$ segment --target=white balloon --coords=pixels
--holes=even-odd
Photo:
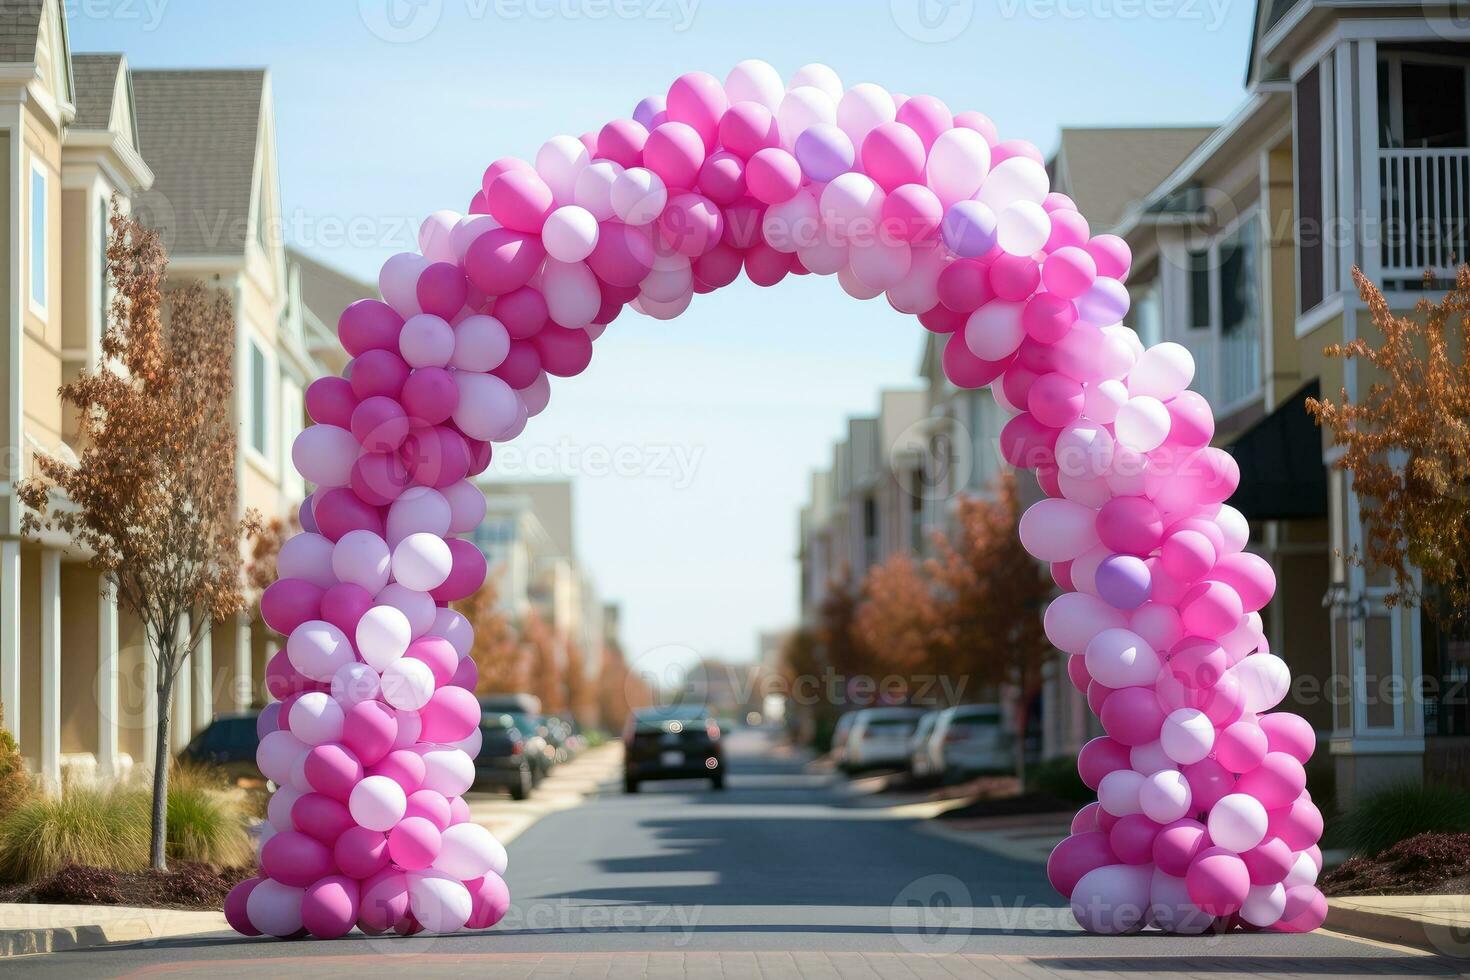
[[[1157,399],[1150,396],[1136,396],[1131,398],[1120,407],[1117,413],[1114,429],[1118,443],[1136,452],[1147,453],[1163,444],[1169,434],[1171,421],[1167,408]]]
[[[296,801],[305,795],[288,786],[281,786],[271,795],[267,805],[267,818],[273,828],[277,831],[288,831],[297,829],[291,816],[291,811]]]
[[[380,295],[404,320],[423,312],[417,298],[417,284],[422,273],[432,263],[422,255],[412,252],[402,252],[391,256],[380,269],[378,282]]]
[[[331,681],[331,697],[344,705],[351,706],[361,702],[377,699],[382,690],[378,673],[365,663],[353,662],[341,666],[335,673]]]
[[[509,352],[511,339],[505,326],[495,317],[484,314],[474,314],[459,322],[454,328],[454,348],[450,362],[451,366],[461,371],[480,372],[492,371],[503,363]]]
[[[421,532],[407,536],[393,549],[392,562],[394,578],[409,589],[426,593],[440,585],[447,579],[452,568],[452,554],[447,543],[438,536]]]
[[[434,679],[432,671],[426,663],[413,657],[401,657],[383,669],[381,680],[382,699],[394,708],[417,711],[426,705],[434,693]]]
[[[601,295],[597,277],[584,262],[562,262],[550,257],[543,268],[543,288],[549,313],[552,319],[563,327],[577,329],[589,326],[600,309]]]
[[[846,243],[838,240],[834,234],[824,234],[817,237],[815,241],[803,243],[797,250],[798,257],[804,267],[810,272],[817,275],[834,275],[848,264],[850,251]]]
[[[614,180],[611,195],[612,207],[619,218],[627,224],[637,226],[647,225],[657,219],[666,206],[668,197],[667,189],[661,178],[646,168],[634,167],[626,170]]]
[[[1028,256],[1038,251],[1046,244],[1051,232],[1051,220],[1039,203],[1022,200],[1013,203],[997,214],[996,234],[998,243],[1004,252],[1019,256]]]
[[[1207,818],[1207,827],[1212,843],[1239,853],[1247,851],[1261,843],[1267,834],[1268,817],[1264,806],[1254,797],[1241,793],[1232,793],[1219,800],[1211,809]]]
[[[356,644],[358,652],[366,663],[380,672],[402,656],[412,639],[412,629],[407,617],[397,608],[390,606],[374,606],[367,611],[359,621],[355,631]]]
[[[1282,882],[1268,885],[1252,885],[1239,912],[1241,918],[1252,925],[1261,928],[1266,928],[1276,923],[1283,913],[1286,901],[1286,888]]]
[[[342,735],[344,715],[341,705],[329,694],[318,690],[303,693],[291,706],[288,717],[288,725],[291,733],[305,744],[314,745],[340,741]]]
[[[834,104],[844,96],[842,81],[834,69],[824,64],[810,63],[797,70],[790,79],[788,88],[793,89],[808,86],[820,89]]]
[[[819,213],[823,224],[838,240],[859,239],[870,242],[879,227],[885,195],[882,189],[868,176],[852,171],[836,176],[822,191],[819,202]]]
[[[507,861],[506,851],[489,830],[479,824],[467,822],[451,826],[442,833],[440,851],[433,863],[433,867],[450,875],[458,880],[465,881],[481,877],[488,872],[504,874]]]
[[[1079,592],[1067,592],[1058,596],[1048,605],[1044,617],[1044,627],[1048,640],[1059,649],[1070,654],[1082,654],[1091,639],[1105,629],[1126,627],[1127,619],[1125,615],[1095,596]]]
[[[613,217],[615,213],[612,202],[613,187],[624,168],[612,160],[594,160],[580,172],[576,180],[573,197],[574,203],[588,212],[598,221],[606,221]]]
[[[556,203],[567,203],[572,200],[576,181],[581,172],[590,163],[590,155],[580,139],[567,135],[559,135],[547,141],[537,153],[535,163],[537,173],[551,190]]]
[[[345,487],[350,482],[352,467],[360,453],[360,447],[350,431],[337,426],[317,423],[304,429],[296,437],[291,448],[292,461],[297,471],[307,481],[321,487]]]
[[[894,120],[896,115],[895,101],[887,90],[873,83],[858,83],[842,95],[837,107],[837,123],[853,142],[854,147],[860,148],[864,139],[877,126]]]
[[[423,788],[432,790],[448,797],[460,796],[470,788],[474,779],[474,763],[463,751],[449,748],[433,748],[422,753],[426,768]]]
[[[365,529],[355,529],[343,535],[334,546],[332,561],[334,574],[340,581],[355,584],[372,593],[382,589],[389,581],[390,563],[388,546],[377,534]]]
[[[335,625],[322,620],[313,620],[298,625],[288,638],[286,647],[287,659],[298,672],[311,680],[328,681],[340,666],[355,659],[351,644],[345,634]]]
[[[391,831],[403,817],[406,810],[406,796],[400,784],[388,776],[374,775],[364,777],[352,790],[349,797],[348,808],[352,817],[359,825],[369,829],[384,832]]]
[[[879,239],[866,244],[854,244],[849,250],[849,261],[852,271],[863,283],[872,288],[886,290],[897,285],[907,277],[912,264],[912,251],[906,243],[901,242],[885,243]]]
[[[1254,713],[1265,712],[1279,704],[1289,691],[1291,680],[1290,670],[1280,657],[1269,653],[1254,653],[1246,657],[1229,669],[1239,684],[1244,700],[1244,711]]]
[[[1164,751],[1159,741],[1153,741],[1133,746],[1129,750],[1129,761],[1132,769],[1146,776],[1151,776],[1156,773],[1174,769],[1176,764]]]
[[[265,734],[257,747],[256,756],[257,764],[264,776],[279,785],[286,785],[290,780],[291,772],[298,759],[302,758],[309,752],[309,748],[287,730],[280,729]]]
[[[1298,853],[1291,868],[1282,883],[1285,889],[1306,885],[1315,885],[1319,871],[1310,854],[1305,851]]]
[[[425,592],[413,590],[398,582],[392,582],[379,591],[374,598],[375,605],[392,605],[401,611],[409,621],[412,635],[415,639],[427,633],[433,624],[437,608],[432,596]]]
[[[658,302],[674,302],[692,289],[693,278],[691,265],[686,257],[678,256],[683,261],[675,263],[663,263],[648,274],[640,285],[640,294]]]
[[[1084,416],[1098,423],[1109,424],[1115,421],[1119,409],[1128,399],[1128,390],[1123,382],[1112,379],[1106,379],[1086,386],[1084,390]]]
[[[473,904],[471,895],[463,882],[441,872],[431,870],[408,873],[409,908],[415,918],[428,934],[445,934],[455,932],[464,927],[472,913]]]
[[[1096,512],[1075,502],[1063,499],[1043,499],[1031,505],[1022,515],[1019,531],[1022,542],[1028,552],[1039,559],[1050,562],[1071,560],[1099,543],[1095,527]]]
[[[452,233],[464,216],[452,210],[440,210],[429,215],[421,224],[417,238],[420,252],[432,262],[456,263],[458,257],[452,244]]]
[[[1216,919],[1202,910],[1189,899],[1185,878],[1172,876],[1155,869],[1152,877],[1148,915],[1149,922],[1166,932],[1181,935],[1198,935],[1208,930]]]
[[[1188,707],[1175,710],[1166,717],[1161,732],[1161,745],[1168,756],[1176,763],[1186,765],[1200,761],[1208,756],[1213,747],[1215,732],[1213,724],[1204,712]]]
[[[485,441],[503,441],[518,419],[518,404],[514,389],[498,376],[470,371],[456,371],[454,381],[459,393],[459,399],[452,417],[457,427],[468,437]],[[404,544],[401,540],[394,548],[394,554]],[[402,580],[395,567],[394,574]]]
[[[486,232],[500,227],[499,223],[489,214],[473,214],[462,219],[452,232],[451,239],[457,261],[462,264],[470,245]]]
[[[998,214],[1009,205],[1017,201],[1028,201],[1038,204],[1042,203],[1049,191],[1049,181],[1044,166],[1027,157],[1015,156],[1002,161],[991,168],[975,197]]]
[[[964,336],[965,344],[975,356],[988,361],[1002,360],[1016,351],[1025,337],[1023,314],[1025,303],[994,299],[972,312],[966,323]]]
[[[1059,471],[1080,477],[1105,476],[1109,474],[1116,451],[1115,441],[1100,419],[1083,419],[1068,425],[1061,430],[1054,447],[1054,453]]]
[[[775,112],[782,145],[789,152],[794,150],[796,138],[807,129],[816,124],[836,124],[836,100],[821,89],[814,86],[806,85],[790,89]]]
[[[429,633],[447,640],[453,646],[460,657],[468,655],[473,643],[473,629],[466,618],[461,614],[449,608],[438,608],[435,621]]]
[[[1145,915],[1150,905],[1152,865],[1126,865],[1118,864],[1096,868],[1083,876],[1074,888],[1070,903],[1073,915],[1084,930],[1096,934],[1111,935],[1135,932],[1143,927]]]
[[[737,64],[727,76],[724,86],[730,105],[743,101],[755,102],[774,112],[785,96],[786,87],[779,72],[772,65],[757,59],[748,59]]]
[[[1165,769],[1147,776],[1140,785],[1138,793],[1140,811],[1150,819],[1159,824],[1168,824],[1189,814],[1192,800],[1192,792],[1183,774],[1174,769]]]
[[[954,203],[971,198],[982,185],[989,168],[991,154],[989,145],[981,134],[973,130],[961,127],[948,130],[939,135],[930,149],[926,166],[926,180],[929,187],[939,198],[942,205],[947,208]]]
[[[1084,655],[1089,674],[1101,684],[1112,689],[1152,684],[1157,678],[1162,662],[1156,651],[1141,637],[1127,629],[1111,628],[1098,633],[1088,644]]]
[[[793,254],[803,245],[817,240],[822,228],[817,200],[809,190],[803,189],[788,200],[768,206],[762,219],[761,236],[774,250]]]
[[[1132,395],[1148,395],[1163,401],[1171,399],[1187,388],[1195,373],[1195,364],[1191,353],[1182,345],[1171,342],[1164,342],[1142,351],[1128,377],[1128,389]]]
[[[266,878],[257,883],[247,896],[246,917],[254,928],[262,933],[280,938],[292,936],[303,928],[301,910],[305,889],[286,885],[272,879]]]
[[[303,531],[292,536],[283,543],[277,556],[278,576],[282,579],[299,579],[307,581],[325,590],[336,584],[338,580],[332,569],[333,542],[320,534]]]
[[[550,257],[563,262],[580,262],[589,256],[596,246],[599,235],[598,219],[588,210],[573,204],[559,207],[548,216],[541,232],[543,243]]]
[[[1111,771],[1103,777],[1098,786],[1098,798],[1102,809],[1115,816],[1122,816],[1141,812],[1139,797],[1145,777],[1141,774],[1129,769]]]
[[[1213,519],[1221,530],[1224,540],[1224,546],[1221,556],[1243,551],[1249,539],[1249,528],[1247,520],[1239,510],[1228,504],[1222,504]]]

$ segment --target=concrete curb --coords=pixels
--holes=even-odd
[[[113,943],[142,941],[215,932],[229,928],[221,912],[101,906],[14,904],[0,907],[0,958],[85,948]]]
[[[1470,957],[1470,896],[1443,895],[1439,896],[1356,896],[1330,899],[1325,928],[1359,938],[1411,947],[1460,958]]]

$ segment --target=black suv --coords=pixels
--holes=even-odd
[[[264,781],[256,761],[256,752],[260,741],[257,731],[258,711],[217,715],[206,727],[196,734],[179,756],[181,760],[219,767],[232,782]]]
[[[513,799],[518,801],[528,799],[533,787],[533,767],[526,751],[526,739],[509,713],[483,717],[480,726],[482,746],[475,760],[475,787],[499,789],[508,792]]]
[[[640,783],[646,780],[708,778],[716,791],[724,788],[724,773],[719,726],[703,705],[675,705],[636,710],[629,720],[624,732],[625,760],[624,787],[629,794],[637,792]]]

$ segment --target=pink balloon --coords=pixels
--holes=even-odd
[[[1238,552],[1221,557],[1215,565],[1210,577],[1231,587],[1239,597],[1244,612],[1254,612],[1264,607],[1270,600],[1275,591],[1276,583],[1274,571],[1266,560],[1260,556],[1247,552]]]
[[[1084,744],[1078,755],[1078,763],[1079,775],[1088,788],[1096,790],[1103,777],[1112,771],[1130,768],[1129,750],[1127,746],[1107,736],[1099,736]]]
[[[394,863],[399,867],[409,871],[421,870],[428,867],[438,855],[441,841],[439,829],[430,821],[422,817],[405,817],[387,836],[389,853]]]
[[[397,400],[410,373],[409,367],[396,351],[380,350],[369,350],[352,361],[351,385],[355,395],[360,401],[377,395]]]
[[[1259,765],[1240,776],[1235,791],[1255,797],[1269,810],[1282,808],[1291,804],[1305,789],[1306,775],[1302,764],[1289,754],[1282,752],[1268,752]]]
[[[1217,581],[1206,581],[1197,584],[1186,592],[1180,604],[1180,614],[1186,630],[1195,635],[1211,637],[1223,635],[1235,627],[1244,613],[1239,595],[1229,586]]]
[[[1029,337],[1042,344],[1052,344],[1064,337],[1071,329],[1077,318],[1076,308],[1070,301],[1051,293],[1038,293],[1027,301],[1022,316],[1022,323]]]
[[[1071,300],[1078,298],[1090,288],[1097,275],[1095,263],[1090,254],[1081,248],[1066,245],[1048,255],[1042,268],[1042,279],[1048,292],[1064,299]]]
[[[430,593],[437,602],[450,602],[469,597],[482,586],[488,569],[483,552],[471,541],[456,538],[448,542],[453,562],[449,577]]]
[[[691,257],[702,255],[719,242],[723,229],[723,217],[719,207],[706,197],[695,193],[683,193],[671,197],[657,221],[662,241],[679,254]]]
[[[247,936],[258,936],[262,933],[252,925],[248,917],[247,910],[249,895],[259,883],[265,880],[263,877],[257,876],[243,880],[233,887],[226,897],[223,908],[223,913],[230,927],[240,934]]]
[[[761,202],[767,204],[780,204],[795,196],[801,184],[802,176],[800,166],[793,155],[778,147],[768,147],[758,151],[750,158],[744,173],[746,183],[751,195]]]
[[[459,660],[459,656],[452,644],[442,637],[431,635],[421,637],[411,643],[404,655],[421,660],[428,665],[433,674],[437,687],[449,683]]]
[[[373,776],[385,776],[397,782],[406,794],[415,792],[422,786],[426,772],[425,762],[421,756],[409,749],[397,749],[390,752],[376,763],[368,767],[367,774]]]
[[[1129,687],[1116,690],[1104,700],[1101,716],[1104,729],[1116,742],[1126,746],[1142,745],[1158,738],[1165,716],[1151,688],[1141,687]]]
[[[1218,733],[1214,745],[1214,753],[1217,760],[1226,770],[1237,774],[1246,773],[1260,765],[1268,752],[1268,738],[1258,723],[1247,721],[1239,721],[1228,726]]]
[[[897,110],[896,121],[909,127],[918,135],[926,152],[932,147],[936,139],[944,132],[954,127],[954,118],[948,107],[938,98],[928,95],[917,95],[909,98]]]
[[[486,295],[496,296],[508,293],[526,284],[545,258],[545,250],[538,236],[524,234],[506,227],[489,231],[477,238],[467,250],[464,261],[465,270],[471,282]]]
[[[1285,807],[1268,811],[1268,834],[1280,838],[1294,850],[1302,850],[1315,845],[1322,835],[1323,819],[1319,809],[1304,795]]]
[[[299,579],[279,579],[266,588],[261,596],[260,609],[262,618],[271,629],[283,635],[288,635],[303,623],[320,618],[323,590],[312,583]]]
[[[423,722],[423,738],[427,741],[441,743],[457,742],[469,736],[478,726],[480,719],[480,706],[474,695],[460,687],[446,686],[437,689],[421,711]]]
[[[305,887],[332,873],[333,863],[330,849],[319,841],[303,833],[295,831],[281,831],[267,840],[261,852],[261,868],[269,878],[294,887]]]
[[[427,367],[415,370],[405,383],[400,395],[400,401],[410,423],[409,432],[414,426],[437,425],[449,419],[458,405],[459,391],[450,372],[442,367]]]
[[[989,265],[989,284],[997,297],[1008,302],[1025,302],[1035,292],[1040,279],[1040,272],[1037,263],[1029,257],[1004,254],[995,258]]]
[[[443,795],[431,790],[418,790],[408,796],[405,818],[416,817],[426,819],[442,833],[450,824],[452,817],[450,805]]]
[[[363,502],[352,490],[345,488],[334,488],[326,491],[319,490],[313,497],[313,515],[321,535],[334,542],[353,530],[367,530],[377,534],[382,533],[382,517],[377,507]]]
[[[1267,740],[1269,751],[1287,753],[1303,764],[1310,758],[1316,747],[1316,734],[1309,723],[1300,716],[1287,712],[1273,712],[1259,717],[1259,725]]]
[[[363,765],[374,765],[384,758],[394,745],[399,732],[399,726],[395,711],[379,701],[365,701],[354,705],[345,712],[343,727],[343,743],[361,760]]]
[[[1190,786],[1192,803],[1195,812],[1207,812],[1220,799],[1234,791],[1235,781],[1233,775],[1226,770],[1214,759],[1207,758],[1199,762],[1184,766],[1182,770]]]
[[[1152,853],[1155,840],[1160,831],[1161,827],[1148,817],[1140,813],[1123,815],[1108,833],[1109,845],[1119,860],[1126,864],[1146,864],[1153,860]]]
[[[315,882],[308,887],[303,897],[301,912],[303,927],[315,937],[325,939],[334,939],[346,935],[356,923],[359,912],[359,883],[351,878],[340,875],[332,875]]]
[[[603,282],[619,286],[637,286],[652,270],[655,260],[655,251],[646,229],[612,221],[601,224],[597,243],[586,263]],[[497,303],[497,314],[501,309]]]
[[[943,207],[938,197],[926,185],[919,183],[908,183],[895,188],[884,200],[882,211],[883,231],[896,240],[912,243],[930,241],[935,237],[943,218]]]
[[[1147,555],[1159,544],[1163,530],[1162,519],[1158,508],[1148,499],[1135,496],[1114,497],[1103,505],[1097,517],[1097,533],[1101,542],[1113,551],[1143,556]]]
[[[552,191],[534,170],[506,170],[485,189],[489,213],[505,228],[515,231],[529,233],[538,232],[554,207]]]
[[[1197,820],[1185,818],[1173,822],[1162,828],[1152,842],[1152,858],[1159,870],[1176,877],[1183,877],[1191,864],[1200,851],[1210,846],[1207,832],[1204,825]]]
[[[428,266],[420,275],[416,289],[417,299],[424,312],[448,320],[457,315],[466,303],[468,286],[464,273],[458,265],[444,262],[437,262]]]
[[[683,122],[671,121],[656,127],[650,132],[644,146],[642,165],[657,175],[670,188],[694,188],[706,152],[703,138],[694,128]]]
[[[1046,868],[1048,878],[1053,887],[1065,898],[1069,898],[1078,882],[1089,872],[1097,868],[1116,863],[1117,859],[1110,846],[1108,835],[1099,831],[1069,835],[1054,847],[1048,858]]]
[[[1240,856],[1246,865],[1252,885],[1274,885],[1284,880],[1294,863],[1296,855],[1285,842],[1275,837],[1269,837],[1251,850],[1244,853]]]
[[[926,157],[926,148],[920,136],[909,126],[896,121],[879,124],[865,136],[861,149],[861,156],[864,172],[886,191],[891,191],[904,184],[923,182],[923,168]]]
[[[504,918],[510,907],[510,896],[507,886],[501,877],[493,872],[488,872],[484,877],[466,883],[472,902],[472,910],[470,918],[466,924],[469,929],[485,929],[494,926]]]
[[[611,160],[625,168],[635,167],[641,165],[643,148],[648,134],[644,126],[632,119],[618,119],[605,124],[598,136],[596,157]]]
[[[395,928],[407,919],[409,906],[408,879],[402,871],[390,867],[386,868],[364,881],[361,890],[358,926],[369,934],[379,934]]]
[[[342,872],[357,880],[373,877],[387,867],[390,857],[388,852],[386,834],[357,825],[346,830],[337,839],[334,846],[334,860]]]
[[[1235,853],[1222,848],[1210,848],[1201,852],[1191,864],[1185,877],[1190,899],[1204,911],[1212,915],[1228,915],[1238,910],[1243,903],[1250,887],[1249,877],[1245,864]]]
[[[370,350],[377,349],[397,351],[398,335],[404,321],[402,317],[386,303],[372,299],[362,299],[352,303],[343,311],[338,322],[338,336],[343,346],[350,355],[356,357]]]
[[[304,772],[306,780],[317,793],[333,800],[345,802],[350,796],[352,790],[364,774],[364,768],[356,751],[346,745],[327,743],[312,747],[305,757]],[[344,741],[346,738],[346,718],[351,717],[358,705],[344,713]]]
[[[980,388],[994,381],[1006,368],[1008,361],[988,361],[974,355],[966,343],[962,332],[955,332],[946,343],[942,355],[942,366],[947,378],[958,387],[969,389]]]
[[[357,399],[348,380],[333,375],[315,380],[306,388],[305,403],[308,414],[314,422],[348,428]]]
[[[329,847],[347,830],[355,824],[345,804],[338,799],[321,792],[313,792],[302,796],[291,806],[291,819],[294,826]]]

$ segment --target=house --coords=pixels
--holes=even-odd
[[[295,305],[282,241],[270,80],[267,71],[138,71],[120,54],[72,54],[68,48],[65,5],[53,0],[9,7],[0,20],[0,174],[9,190],[0,199],[6,230],[0,292],[10,310],[2,347],[7,374],[0,414],[12,452],[0,481],[0,705],[24,755],[49,788],[60,786],[63,768],[80,777],[121,778],[138,759],[151,760],[156,718],[153,663],[140,625],[103,587],[83,551],[57,534],[22,539],[14,483],[32,474],[37,451],[76,457],[77,424],[56,396],[60,384],[97,364],[108,299],[104,255],[111,201],[162,232],[174,284],[200,279],[231,297],[238,327],[233,417],[241,429],[237,464],[238,506],[285,518],[306,492],[289,461],[289,446],[304,423],[303,387],[322,370],[315,353],[325,348],[320,332],[304,329],[311,319]],[[180,748],[219,711],[262,702],[264,662],[278,644],[256,617],[215,624],[176,687],[174,748]]]
[[[1470,724],[1464,681],[1470,664],[1468,637],[1443,635],[1422,610],[1387,605],[1388,574],[1343,560],[1364,545],[1363,506],[1348,475],[1331,467],[1340,454],[1305,414],[1303,400],[1313,394],[1356,396],[1375,380],[1365,365],[1324,356],[1324,348],[1365,335],[1374,328],[1350,278],[1355,266],[1383,287],[1393,308],[1406,312],[1427,289],[1441,288],[1465,256],[1470,192],[1470,27],[1448,10],[1420,4],[1263,0],[1256,7],[1243,104],[1119,220],[1115,229],[1134,249],[1131,322],[1147,340],[1176,340],[1196,354],[1196,386],[1217,408],[1216,441],[1239,459],[1243,483],[1231,503],[1252,519],[1251,547],[1275,568],[1279,592],[1263,614],[1271,648],[1288,661],[1296,680],[1286,706],[1310,719],[1324,744],[1319,763],[1333,769],[1340,804],[1385,784],[1406,779],[1465,777]]]

